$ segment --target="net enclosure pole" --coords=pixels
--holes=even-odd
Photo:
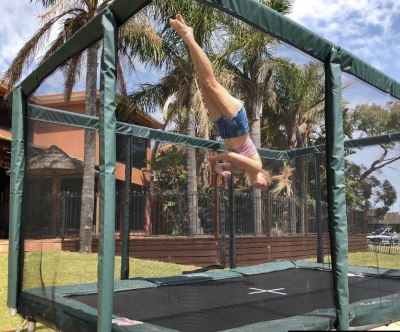
[[[97,323],[97,331],[111,331],[112,325],[113,298],[114,292],[115,238],[115,175],[116,153],[116,105],[115,101],[116,91],[117,32],[117,28],[114,15],[110,10],[102,16],[102,22],[104,33],[103,48],[102,53],[100,75],[100,88],[99,139],[100,144],[99,149],[100,203],[100,228],[98,262],[98,303],[97,310],[98,314]]]
[[[326,103],[325,110],[327,166],[328,208],[329,231],[331,243],[332,269],[334,289],[335,293],[334,298],[337,315],[337,329],[342,331],[349,329],[349,301],[348,278],[348,239],[346,213],[344,162],[344,141],[342,107],[342,103],[341,58],[340,49],[333,46],[325,64]]]
[[[234,174],[232,171],[229,183],[229,191],[230,213],[230,237],[229,235],[230,243],[229,251],[230,261],[230,267],[231,269],[236,268],[236,225],[235,206],[234,185]]]
[[[15,315],[19,296],[22,286],[22,265],[24,252],[23,248],[22,229],[21,221],[22,213],[23,184],[25,172],[25,145],[26,129],[24,117],[26,113],[26,98],[21,88],[17,88],[13,91],[12,108],[12,125],[11,162],[10,195],[9,228],[9,242],[8,265],[8,289],[7,304],[11,311],[11,315]]]

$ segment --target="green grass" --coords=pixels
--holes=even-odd
[[[62,285],[92,282],[96,282],[97,278],[97,254],[80,255],[76,253],[57,251],[47,251],[45,252],[31,252],[26,255],[24,287],[26,289],[34,287],[39,287],[41,283],[39,276],[40,261],[42,261],[43,281],[45,285]],[[199,267],[153,261],[149,260],[142,260],[130,258],[130,278],[139,277],[152,277],[178,275],[185,271],[196,269]],[[15,332],[22,320],[19,316],[15,317],[10,317],[10,310],[7,306],[8,261],[8,255],[0,255],[0,332]],[[120,257],[116,257],[115,264],[114,278],[118,281],[120,274],[120,267],[121,261]],[[42,332],[51,332],[52,330],[37,323],[36,330]],[[27,331],[27,327],[21,331]],[[57,271],[56,275],[53,271]]]
[[[355,253],[349,253],[348,266],[368,266],[377,267],[385,269],[400,269],[400,259],[399,255],[393,255],[383,254],[372,252],[359,252]],[[330,256],[324,256],[324,263],[330,263]],[[307,260],[309,261],[316,262],[316,258],[312,258]]]
[[[24,288],[38,287],[41,281],[38,277],[38,270],[40,266],[40,261],[42,262],[43,280],[46,285],[62,285],[91,282],[96,282],[97,278],[97,254],[82,255],[75,253],[56,251],[47,251],[42,253],[38,252],[33,252],[26,255],[26,276],[24,282]],[[142,260],[130,258],[130,278],[137,277],[150,277],[176,275],[182,274],[182,271],[196,269],[196,266],[187,266],[146,260]],[[9,317],[10,311],[6,304],[7,298],[8,255],[0,255],[0,302],[0,332],[12,332],[16,331],[21,321],[21,317]],[[377,266],[379,261],[379,268],[387,268],[400,269],[400,261],[397,255],[376,254],[372,252],[349,253],[349,265],[366,266]],[[115,280],[119,279],[121,261],[120,257],[116,257],[115,262]],[[51,332],[52,330],[45,327],[40,324],[36,324],[37,331],[42,332]],[[330,258],[326,257],[324,261],[328,263]],[[27,327],[21,331],[27,331]],[[58,271],[55,275],[53,271]]]

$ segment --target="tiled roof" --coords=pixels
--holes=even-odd
[[[379,223],[384,224],[400,224],[400,216],[399,212],[388,212],[383,219],[379,220]]]

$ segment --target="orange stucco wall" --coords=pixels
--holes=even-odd
[[[75,127],[57,124],[40,122],[39,121],[34,124],[34,131],[33,144],[37,146],[48,148],[53,145],[55,145],[61,149],[70,156],[79,159],[83,159],[84,147],[84,129]],[[96,144],[97,159],[96,162],[98,162],[98,141]]]
[[[71,157],[83,160],[84,152],[84,129],[70,126],[37,121],[34,126],[34,131],[31,135],[34,144],[39,147],[48,148],[53,145],[61,149]],[[58,94],[42,96],[34,96],[29,99],[29,103],[35,104],[50,108],[58,109],[81,114],[85,114],[85,91],[73,93],[70,102],[66,103],[62,94]],[[150,178],[149,173],[136,169],[132,169],[132,183],[143,186],[148,186]],[[143,124],[153,128],[160,128],[159,124],[149,116],[143,116],[137,113],[134,117],[134,121]],[[116,162],[116,180],[125,180],[125,165]],[[97,131],[96,136],[96,163],[99,163],[99,137]],[[8,87],[0,84],[0,96],[5,96],[8,92]],[[150,159],[150,144],[148,144],[147,153],[147,159]],[[5,136],[8,140],[11,135],[8,130]],[[98,99],[96,108],[99,109],[99,99]],[[0,134],[0,140],[2,139]]]
[[[84,156],[84,129],[70,126],[50,123],[44,123],[39,121],[35,123],[33,138],[33,142],[35,145],[47,148],[54,145],[61,149],[70,156],[82,160]],[[77,101],[77,96],[69,103],[65,103],[59,95],[46,96],[46,100],[39,102],[35,99],[36,103],[46,107],[59,109],[76,113],[84,114],[84,94],[80,93],[81,97]],[[148,186],[149,184],[150,177],[148,173],[137,169],[132,169],[132,183],[142,186]],[[116,169],[115,171],[117,180],[125,180],[125,165],[116,162]],[[96,163],[99,163],[99,141],[98,130],[96,133]],[[150,159],[150,148],[148,145],[147,154],[147,159]],[[99,106],[97,102],[97,110]]]

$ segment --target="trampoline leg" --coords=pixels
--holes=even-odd
[[[36,322],[34,321],[29,320],[28,323],[28,331],[26,332],[35,332],[36,330]]]

